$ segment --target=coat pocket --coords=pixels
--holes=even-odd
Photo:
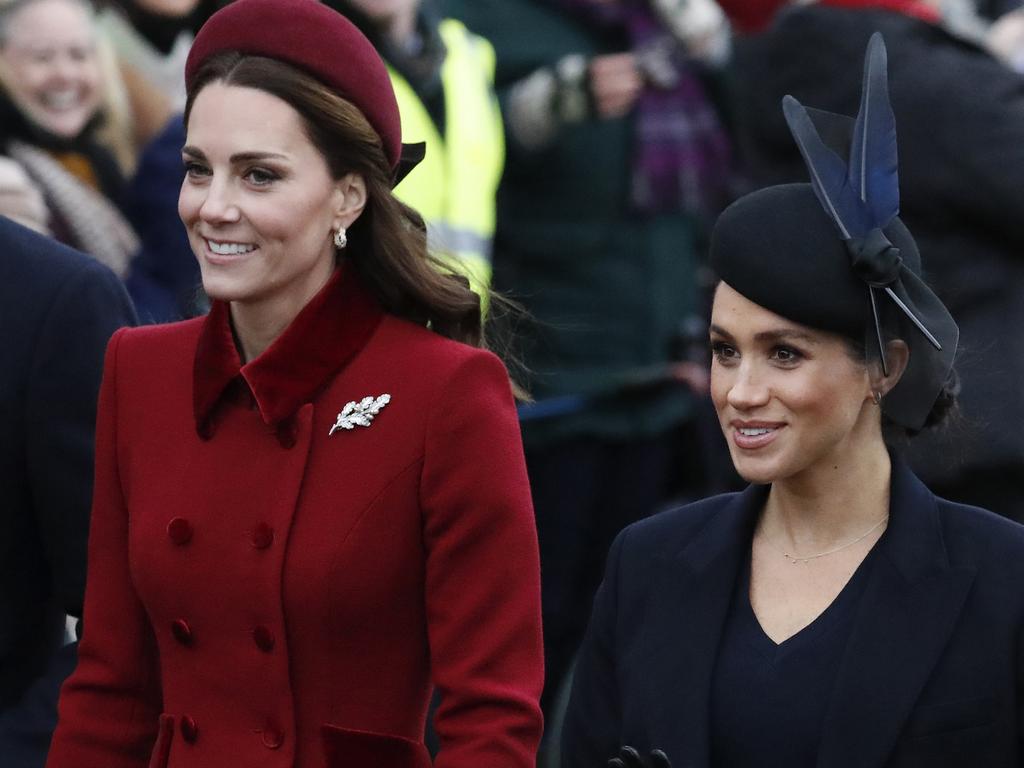
[[[902,738],[912,738],[962,730],[990,724],[998,716],[998,706],[995,697],[979,697],[917,706],[911,713],[902,734]]]
[[[321,728],[327,768],[347,768],[351,766],[372,766],[376,768],[429,768],[433,765],[424,743],[398,736],[351,729],[325,723]]]
[[[175,727],[175,719],[173,715],[161,714],[159,718],[157,736],[149,763],[148,768],[167,768]]]

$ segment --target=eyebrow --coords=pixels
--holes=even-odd
[[[757,342],[776,342],[790,340],[794,340],[801,341],[812,344],[816,344],[818,340],[815,336],[807,332],[796,329],[783,328],[764,331],[755,334],[754,339]],[[712,323],[709,327],[710,333],[718,335],[730,340],[734,340],[734,337],[725,329]]]
[[[288,160],[287,156],[278,153],[266,152],[257,152],[253,151],[249,152],[236,153],[229,158],[231,164],[277,159],[282,160]],[[182,153],[197,158],[195,159],[206,160],[206,156],[201,150],[196,147],[187,145],[182,148]]]

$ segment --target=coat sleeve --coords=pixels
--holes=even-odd
[[[595,597],[591,618],[576,663],[571,694],[562,731],[561,763],[564,768],[599,768],[618,752],[622,720],[616,672],[617,664],[615,639],[618,614],[619,567],[624,541],[629,532],[628,528],[618,535],[609,552],[604,579]]]
[[[59,717],[46,768],[145,768],[156,737],[161,701],[155,641],[146,613],[133,588],[129,567],[128,536],[129,520],[118,467],[118,350],[125,331],[117,332],[108,346],[100,394],[96,439],[96,472],[89,538],[83,636],[80,643],[78,665],[62,689],[58,710]]]
[[[939,222],[951,217],[954,222],[1001,242],[1012,243],[1019,249],[1024,246],[1024,233],[1019,223],[1024,215],[1024,79],[983,53],[962,53],[952,42],[929,58],[921,57],[901,71],[903,83],[892,99],[899,107],[901,148],[908,170],[903,176],[907,205],[926,200],[931,216]]]
[[[86,551],[94,467],[94,431],[104,352],[111,335],[120,327],[134,324],[134,313],[126,293],[114,274],[91,260],[67,280],[56,295],[40,329],[32,357],[26,401],[26,468],[29,473],[33,507],[53,579],[54,590],[65,613],[81,618],[85,585]]]
[[[538,546],[518,425],[505,366],[491,354],[476,351],[463,360],[442,387],[443,394],[428,421],[421,489],[426,555],[425,595],[433,677],[442,698],[434,724],[441,744],[434,768],[526,768],[533,765],[542,730],[539,702],[543,679]]]

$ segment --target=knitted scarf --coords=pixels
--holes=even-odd
[[[139,239],[117,208],[100,193],[74,176],[46,151],[18,140],[8,142],[7,152],[10,157],[20,163],[28,174],[40,187],[48,204],[67,226],[74,241],[70,244],[92,256],[123,278],[127,273],[130,260],[139,251]]]
[[[661,59],[674,69],[673,82],[661,86],[648,82],[636,104],[634,122],[635,142],[632,172],[632,202],[638,211],[646,213],[685,212],[707,220],[715,216],[727,201],[733,168],[732,149],[726,132],[693,63],[687,61],[647,0],[619,0],[611,3],[598,0],[553,0],[557,4],[588,23],[623,31],[633,52],[640,58],[669,48],[671,54]]]

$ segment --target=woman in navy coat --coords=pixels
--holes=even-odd
[[[933,425],[953,403],[952,363],[959,333],[950,315],[923,281],[915,242],[897,217],[896,137],[886,92],[884,47],[878,37],[870,45],[861,112],[855,122],[785,100],[786,119],[808,165],[813,183],[761,189],[725,211],[713,234],[712,261],[720,277],[712,313],[712,396],[737,469],[752,485],[742,493],[716,497],[636,523],[615,540],[579,661],[563,739],[564,766],[603,766],[627,745],[636,751],[621,760],[665,765],[664,753],[674,766],[871,768],[1020,765],[1024,674],[1024,529],[987,512],[938,499],[918,481],[886,441]]]

